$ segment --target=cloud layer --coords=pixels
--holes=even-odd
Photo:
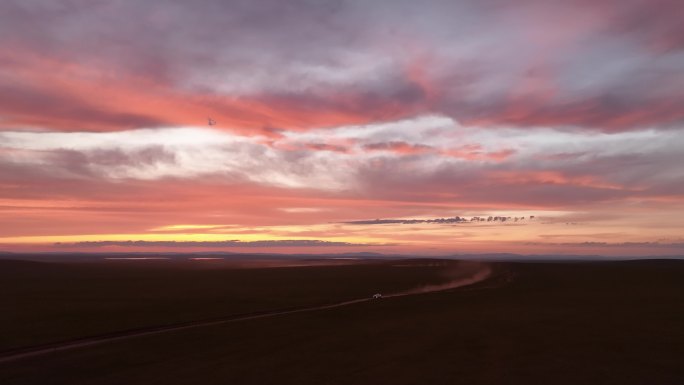
[[[679,245],[684,212],[684,8],[676,0],[460,1],[222,1],[118,1],[104,2],[9,0],[0,5],[0,243],[15,245],[64,243],[97,247],[98,242],[147,242],[139,246],[173,247],[183,242],[210,247],[231,247],[224,239],[265,248],[291,241],[306,250],[308,241],[342,249],[369,244],[415,252],[544,249],[561,251],[567,245],[620,245],[604,249],[664,249],[655,245]],[[537,215],[538,221],[459,226],[461,218],[504,218]],[[208,128],[208,117],[218,123]]]
[[[614,132],[649,127],[667,129],[679,125],[684,117],[682,69],[684,65],[683,13],[677,0],[521,1],[514,5],[506,1],[372,1],[315,2],[262,0],[254,2],[207,0],[192,5],[178,1],[81,2],[11,1],[0,4],[0,41],[5,48],[0,56],[1,113],[6,126],[51,126],[66,130],[118,130],[124,128],[197,124],[210,114],[224,127],[244,133],[273,131],[393,120],[424,114],[446,115],[465,125],[537,127],[558,126]]]
[[[72,248],[77,247],[87,248],[110,247],[114,246],[119,247],[130,247],[134,248],[147,247],[157,248],[161,247],[170,248],[200,248],[204,247],[215,248],[241,248],[245,247],[266,248],[271,247],[282,248],[284,247],[289,248],[293,247],[297,248],[306,247],[357,247],[370,246],[365,244],[356,244],[345,242],[335,242],[316,240],[274,240],[248,241],[229,240],[225,241],[87,241],[68,244],[57,243],[55,246],[60,247]]]

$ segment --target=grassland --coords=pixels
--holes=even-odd
[[[370,296],[377,292],[391,292],[408,289],[425,283],[441,283],[449,279],[443,263],[415,262],[409,268],[394,268],[392,263],[349,261],[346,265],[322,266],[316,261],[300,261],[312,265],[297,267],[272,267],[244,269],[213,262],[141,261],[122,261],[83,263],[47,263],[0,260],[0,308],[5,309],[0,317],[0,351],[123,330],[171,324],[275,309],[322,304]]]
[[[0,383],[5,384],[615,384],[684,384],[684,263],[676,261],[637,261],[604,263],[534,263],[501,265],[497,271],[513,272],[515,279],[506,285],[480,284],[450,291],[387,299],[322,311],[297,314],[139,338],[0,365]],[[340,298],[368,292],[367,282],[378,284],[387,273],[387,285],[404,286],[421,267],[400,269],[375,265],[322,268],[321,277],[310,283],[318,294],[329,290]],[[287,272],[300,278],[292,282],[294,294],[307,274],[295,269]],[[438,271],[425,266],[424,276],[439,280]],[[341,276],[345,286],[335,289]]]

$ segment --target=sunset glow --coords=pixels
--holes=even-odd
[[[392,254],[445,255],[464,253],[501,253],[627,256],[684,255],[684,16],[681,3],[669,0],[512,2],[463,0],[426,5],[421,2],[342,2],[333,4],[271,1],[135,2],[3,2],[0,6],[0,238],[0,251],[19,252],[52,251],[124,252],[133,251],[301,253],[379,252]]]

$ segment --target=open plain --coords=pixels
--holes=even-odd
[[[680,359],[684,354],[684,262],[674,261],[478,263],[446,260],[359,260],[344,264],[258,268],[208,267],[173,262],[79,263],[53,264],[19,261],[2,261],[3,307],[18,310],[2,317],[3,355],[7,357],[32,347],[118,332],[134,332],[155,327],[313,307],[324,308],[288,314],[277,314],[134,337],[0,362],[0,383],[5,384],[269,384],[380,384],[529,384],[533,383],[680,384],[684,378]],[[449,288],[448,283],[469,278],[486,266],[492,274],[469,285]],[[387,294],[381,299],[368,299],[376,292]],[[347,301],[354,302],[336,307],[321,306]],[[410,293],[403,296],[387,297],[392,293]]]

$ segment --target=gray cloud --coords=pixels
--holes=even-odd
[[[195,247],[229,248],[242,247],[326,247],[357,246],[378,246],[378,244],[371,244],[340,242],[317,240],[269,240],[247,241],[230,240],[220,241],[134,241],[90,241],[70,243],[55,243],[54,246],[59,247],[84,247],[82,248],[115,246],[120,247],[180,247],[178,248]],[[383,247],[389,244],[382,244]]]
[[[89,186],[96,186],[100,197],[103,189],[122,190],[114,182],[124,180],[155,180],[172,178],[189,181],[202,180],[218,185],[250,184],[333,192],[339,197],[418,202],[507,205],[567,207],[600,202],[682,196],[684,189],[681,166],[684,159],[681,150],[682,138],[674,133],[629,133],[605,135],[567,134],[509,134],[507,144],[517,149],[516,155],[499,161],[469,160],[440,156],[442,152],[462,146],[460,140],[447,138],[449,127],[431,134],[443,136],[421,145],[403,141],[377,142],[375,138],[345,142],[345,136],[335,136],[335,131],[327,130],[325,136],[311,137],[271,146],[252,140],[240,139],[228,134],[193,130],[143,130],[104,134],[0,133],[0,140],[8,146],[0,150],[0,176],[5,184],[15,186],[0,191],[0,197],[31,197],[62,193],[82,197],[88,196]],[[489,152],[491,138],[477,136],[470,139],[483,144],[481,149],[472,151]],[[377,148],[394,150],[359,152],[368,142]],[[415,150],[422,156],[408,156]],[[390,137],[395,131],[380,134]],[[433,151],[424,153],[424,147]]]
[[[618,248],[622,247],[627,248],[652,248],[675,249],[682,249],[684,252],[684,242],[676,242],[672,243],[655,241],[653,242],[603,242],[589,241],[587,242],[576,242],[554,243],[529,242],[524,244],[531,245],[562,246],[567,247],[589,247],[612,248]]]
[[[491,222],[515,222],[524,221],[527,217],[508,217],[500,216],[478,217],[479,216],[467,218],[456,216],[457,217],[422,219],[386,219],[364,220],[360,220],[340,222],[344,224],[361,225],[372,225],[395,224],[453,224],[468,223]],[[535,216],[531,216],[526,219],[530,220],[535,218]]]
[[[442,113],[464,122],[483,125],[554,126],[577,126],[613,132],[647,127],[678,128],[684,118],[684,37],[684,14],[678,0],[616,0],[548,2],[525,0],[514,4],[503,0],[411,1],[230,1],[208,0],[191,3],[177,1],[60,2],[11,0],[0,3],[0,41],[5,49],[0,58],[0,86],[25,88],[21,93],[6,94],[3,111],[19,117],[26,100],[45,99],[44,115],[55,119],[78,112],[113,128],[123,125],[158,124],[160,119],[126,111],[104,112],[92,107],[87,100],[72,100],[65,106],[62,90],[13,76],[18,66],[29,68],[45,62],[74,63],[93,69],[100,80],[146,79],[161,91],[173,90],[187,94],[192,103],[229,107],[221,102],[230,97],[261,103],[276,110],[291,109],[301,112],[302,120],[291,125],[326,125],[325,121],[307,118],[309,110],[356,116],[362,121],[384,120],[424,113]],[[269,127],[270,116],[250,116]],[[78,75],[65,71],[65,78]]]
[[[60,149],[36,151],[25,151],[25,156],[29,156],[33,160],[29,162],[11,161],[11,159],[4,159],[0,154],[0,175],[7,171],[9,179],[35,178],[37,181],[44,178],[48,179],[61,178],[73,179],[92,178],[101,179],[117,173],[125,174],[127,170],[136,170],[153,169],[160,165],[173,165],[177,162],[175,154],[162,146],[146,146],[148,147],[127,149],[117,148],[84,150]]]

